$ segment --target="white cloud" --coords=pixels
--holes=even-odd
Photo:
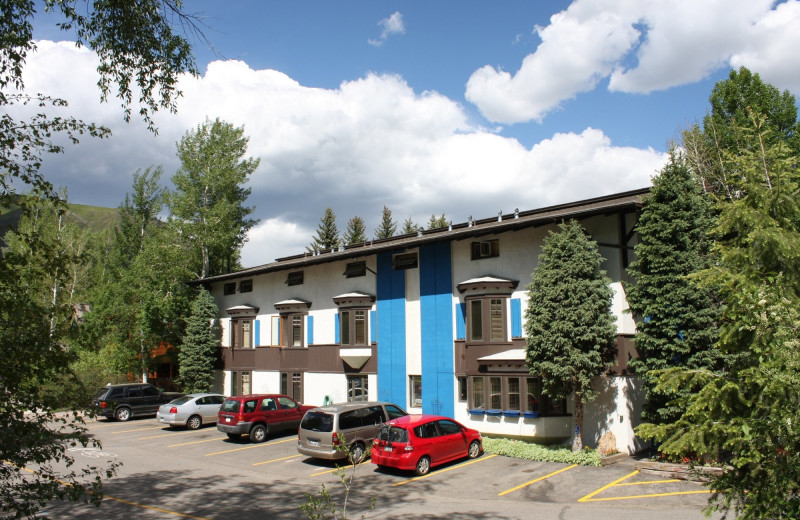
[[[92,54],[69,45],[39,43],[40,51],[28,57],[25,74],[29,90],[58,93],[71,101],[70,114],[111,126],[115,136],[105,141],[86,140],[45,161],[42,172],[57,185],[66,185],[72,202],[112,207],[118,206],[130,189],[132,172],[152,164],[165,166],[165,185],[178,166],[174,144],[187,131],[205,119],[219,117],[236,125],[243,125],[250,140],[248,155],[261,158],[260,166],[251,179],[252,194],[248,202],[262,223],[251,231],[242,255],[246,266],[267,263],[278,257],[302,254],[327,206],[334,210],[341,233],[349,219],[357,215],[365,219],[369,236],[377,226],[385,204],[400,225],[408,217],[423,225],[432,213],[444,213],[455,222],[464,222],[469,214],[479,219],[518,207],[522,210],[644,187],[666,158],[656,151],[614,146],[601,130],[587,129],[579,133],[561,133],[528,148],[515,139],[501,136],[471,125],[464,108],[437,92],[415,92],[400,76],[371,74],[333,89],[308,88],[277,70],[254,70],[241,61],[212,62],[201,78],[184,78],[179,85],[184,92],[177,115],[158,114],[159,136],[152,136],[138,120],[124,125],[116,103],[99,105]]]
[[[373,46],[381,46],[392,35],[405,33],[405,28],[402,15],[400,12],[394,12],[387,18],[383,19],[378,22],[378,25],[383,27],[381,35],[376,39],[369,39],[368,43]]]
[[[796,29],[800,20],[800,1],[790,0],[773,7],[773,0],[575,0],[566,10],[552,16],[547,27],[535,27],[542,41],[535,52],[525,57],[518,71],[514,75],[487,65],[475,71],[468,81],[465,95],[489,120],[505,123],[540,120],[550,112],[581,93],[595,89],[600,81],[607,78],[609,91],[643,94],[701,80],[721,67],[746,65],[780,88],[800,92],[800,59],[796,51],[800,38]]]

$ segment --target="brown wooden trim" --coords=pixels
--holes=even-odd
[[[372,352],[371,357],[360,370],[354,370],[342,360],[339,351],[340,345],[312,345],[306,348],[288,347],[259,347],[252,349],[242,349],[220,348],[223,370],[244,371],[297,372],[326,373],[346,373],[377,374],[377,344],[363,346],[359,348],[370,348]]]

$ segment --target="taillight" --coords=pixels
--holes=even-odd
[[[172,414],[176,414],[177,412],[177,407],[173,406],[170,410],[169,413]]]
[[[107,403],[105,401],[101,401],[100,403],[100,407],[104,409],[107,407]]]
[[[239,414],[237,418],[237,421],[240,422],[244,421],[244,416],[241,414]]]
[[[336,432],[335,431],[332,435],[332,445],[334,446],[338,446],[340,443],[340,441]]]
[[[406,444],[404,448],[404,451],[409,452],[413,451],[414,447],[413,446],[410,442]]]

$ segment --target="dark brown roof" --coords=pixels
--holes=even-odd
[[[274,262],[225,274],[189,281],[192,285],[215,282],[279,271],[301,268],[334,261],[363,257],[390,250],[402,250],[443,241],[461,240],[530,227],[536,227],[573,218],[580,219],[602,214],[611,214],[639,209],[644,196],[650,193],[649,187],[636,190],[537,209],[502,215],[495,217],[456,224],[449,227],[423,231],[417,234],[408,234],[347,246],[340,250],[317,253],[306,253],[288,257],[278,258]]]

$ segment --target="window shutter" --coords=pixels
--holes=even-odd
[[[339,344],[340,342],[340,317],[339,313],[335,313],[335,343]]]
[[[518,338],[522,337],[522,330],[521,307],[521,301],[518,297],[510,300],[511,306],[511,322],[512,338]]]
[[[257,320],[254,320],[254,346],[259,346],[260,344],[260,320],[255,319]]]
[[[313,343],[313,316],[308,315],[310,316],[307,316],[307,322],[306,326],[307,332],[307,345],[312,345]]]
[[[457,303],[455,307],[456,319],[456,339],[466,339],[466,329],[465,325],[466,313],[466,303]]]
[[[372,310],[369,313],[370,338],[372,344],[376,342],[377,323],[376,325],[376,311]]]

